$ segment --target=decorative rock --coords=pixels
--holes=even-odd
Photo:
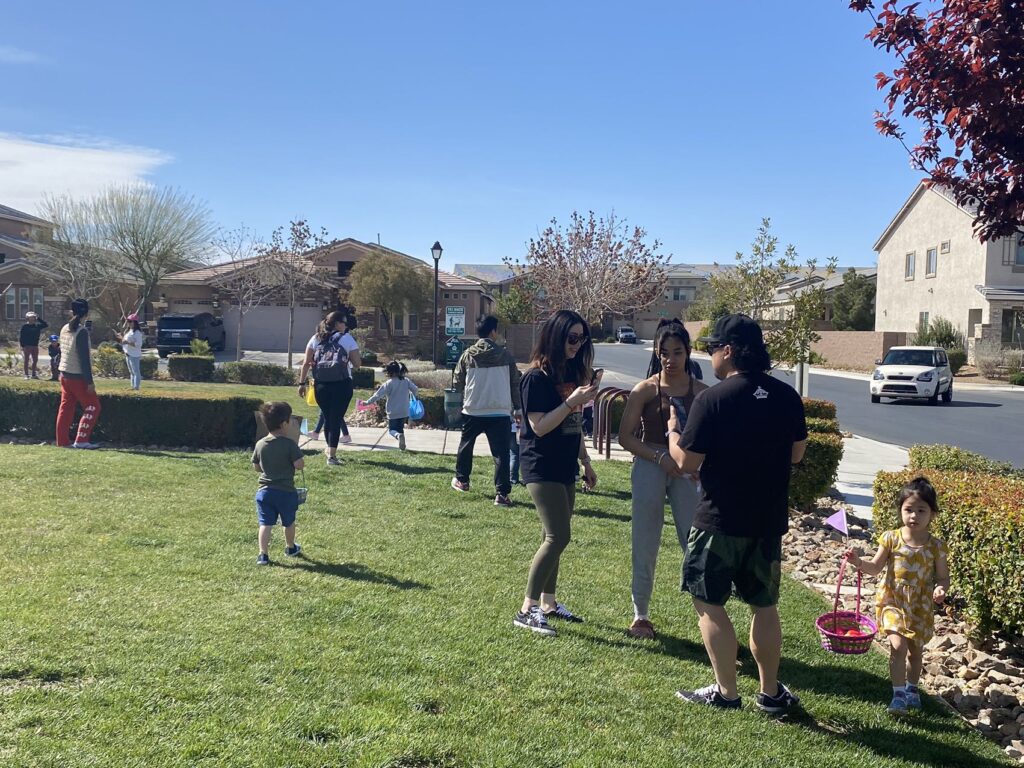
[[[970,667],[962,666],[957,671],[957,676],[965,680],[974,680],[980,677],[980,673],[976,670]]]
[[[1011,709],[1019,704],[1017,693],[1008,688],[1000,686],[991,686],[986,692],[987,699],[996,707],[1001,708],[1007,708],[1007,715],[1009,716]]]

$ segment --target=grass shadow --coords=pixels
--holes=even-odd
[[[630,638],[626,635],[626,626],[616,627],[599,624],[590,624],[594,630],[598,630],[600,634],[580,634],[576,636],[597,645],[621,649],[628,649],[693,661],[707,663],[707,655],[702,643],[660,632],[653,641],[638,640]]]
[[[292,567],[298,569],[346,579],[353,581],[361,581],[389,586],[402,590],[431,590],[431,585],[409,579],[401,579],[389,574],[379,572],[359,563],[328,563],[301,556]]]
[[[203,461],[208,460],[209,454],[192,454],[172,453],[162,450],[136,450],[125,448],[107,448],[106,452],[113,452],[124,453],[139,456],[143,456],[159,458],[167,458],[180,460],[197,461]]]
[[[588,518],[614,520],[620,522],[631,522],[632,518],[630,515],[608,512],[598,509],[585,507],[574,510],[573,515]]]
[[[423,466],[417,466],[401,464],[391,461],[370,461],[366,463],[383,469],[390,470],[407,475],[451,474],[453,470]]]

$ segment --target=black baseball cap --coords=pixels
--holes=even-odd
[[[706,345],[721,345],[732,344],[755,348],[763,348],[764,344],[762,329],[755,320],[744,314],[730,314],[719,318],[709,336],[702,337],[697,341]]]

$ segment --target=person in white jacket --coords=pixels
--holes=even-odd
[[[131,384],[132,390],[140,390],[142,377],[141,372],[141,360],[144,337],[137,314],[132,313],[125,318],[128,324],[123,334],[115,334],[115,338],[120,342],[125,356]]]
[[[410,401],[418,392],[417,386],[411,380],[404,378],[408,370],[404,364],[397,361],[392,361],[384,368],[388,376],[388,381],[381,385],[378,389],[364,404],[371,405],[382,399],[386,401],[386,411],[389,434],[398,440],[400,450],[406,450],[406,441],[404,431],[405,425],[408,421],[410,413]]]

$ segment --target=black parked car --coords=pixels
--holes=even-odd
[[[157,325],[157,347],[160,358],[164,358],[175,352],[189,352],[192,339],[206,340],[214,351],[223,351],[225,347],[226,335],[222,320],[209,313],[197,314],[167,314],[159,319]]]

